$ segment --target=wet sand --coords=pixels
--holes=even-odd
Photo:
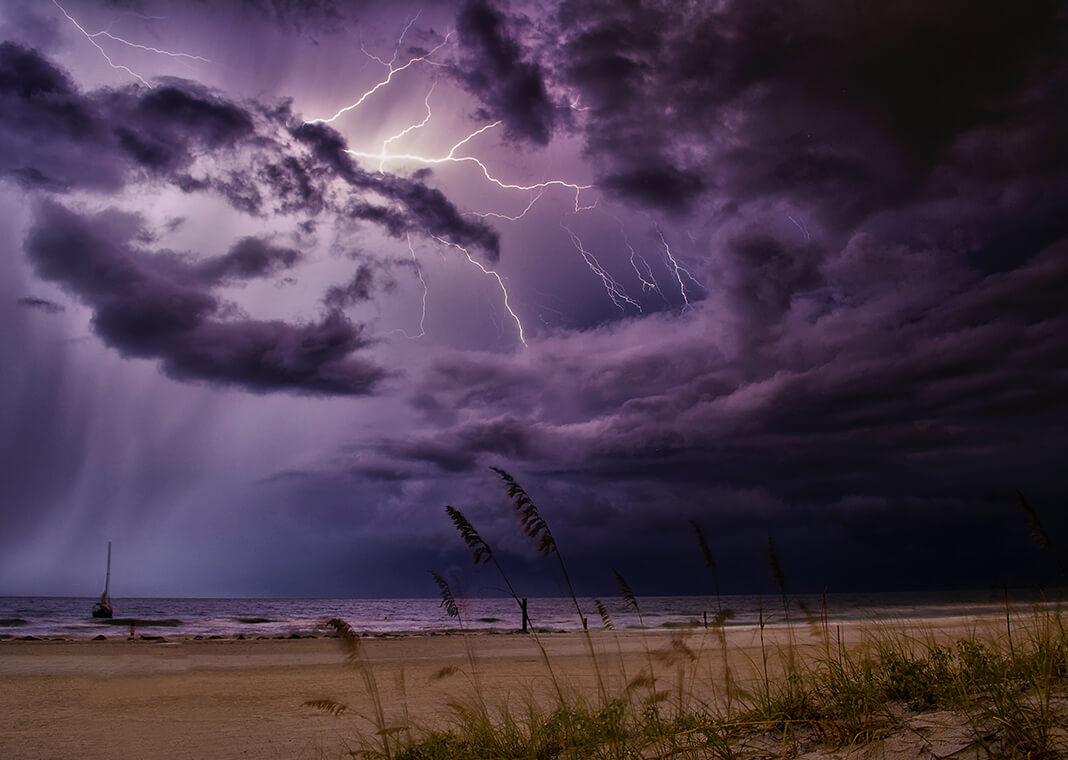
[[[0,758],[78,758],[85,760],[127,758],[337,758],[360,730],[369,731],[370,703],[362,674],[346,665],[340,641],[330,638],[290,640],[130,640],[115,636],[105,641],[0,641]],[[489,705],[550,699],[554,689],[536,644],[523,634],[370,638],[361,639],[391,725],[442,726],[450,702],[471,702],[475,696],[470,657],[475,656],[477,678]],[[698,699],[714,699],[724,665],[717,635],[697,629],[592,634],[602,675],[613,693],[620,693],[626,681],[652,662],[662,689],[676,685],[680,660],[686,663],[687,691]],[[556,676],[564,688],[596,701],[597,687],[584,637],[579,632],[541,635]],[[728,660],[737,677],[753,677],[761,658],[758,628],[740,627],[728,630]],[[977,627],[998,636],[998,619],[980,621],[949,618],[892,624],[925,636],[955,639]],[[801,623],[791,635],[812,656],[820,656],[827,644]],[[856,646],[873,629],[872,624],[841,625],[842,646]],[[305,706],[305,701],[330,698],[351,708],[339,717]],[[774,667],[776,646],[789,640],[785,628],[768,627],[764,634]],[[837,647],[839,629],[830,625],[830,647]],[[671,641],[682,640],[693,659]]]

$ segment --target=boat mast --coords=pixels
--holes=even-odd
[[[109,586],[110,574],[111,543],[109,540],[108,544],[107,559],[107,566],[105,586],[103,597],[105,599],[107,599]]]

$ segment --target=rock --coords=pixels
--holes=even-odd
[[[107,640],[107,637],[101,634],[96,635],[92,640],[96,641],[100,641]]]

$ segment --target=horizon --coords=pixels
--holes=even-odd
[[[358,597],[301,597],[195,596],[114,596],[109,594],[110,599],[151,599],[162,600],[171,599],[187,601],[206,600],[255,601],[259,600],[278,601],[396,601],[408,600],[440,603],[440,596]],[[909,589],[868,591],[801,591],[788,593],[789,598],[826,596],[830,598],[835,596],[954,595],[974,594],[979,595],[1002,595],[1005,588],[978,588]],[[701,599],[716,599],[716,593],[670,594],[651,593],[638,595],[639,598],[656,599],[688,598]],[[0,595],[4,599],[74,599],[91,601],[100,595],[79,596],[68,595]],[[720,598],[751,597],[781,599],[779,592],[763,592],[759,593],[721,593]],[[1039,589],[1024,587],[1008,587],[1009,594],[1033,594],[1041,597],[1046,591],[1060,591],[1064,589]],[[456,597],[458,601],[508,600],[513,598],[506,594],[495,596],[472,596]],[[534,600],[554,600],[571,601],[571,597],[565,594],[558,596],[532,596],[520,597]],[[618,601],[618,593],[614,596],[606,594],[597,596],[579,594],[580,600],[597,598]]]
[[[471,520],[522,589],[543,597],[561,582],[523,530],[496,466],[516,476],[550,526],[578,591],[611,588],[612,567],[643,589],[693,591],[710,582],[689,519],[702,525],[724,589],[774,593],[766,546],[774,538],[788,588],[1029,589],[1065,581],[1057,557],[1068,538],[1068,485],[1061,473],[1068,414],[1068,151],[1068,14],[1056,3],[921,3],[855,10],[847,0],[790,6],[733,0],[710,7],[655,2],[281,2],[177,3],[172,0],[12,0],[0,7],[0,309],[0,593],[102,590],[105,543],[114,541],[113,585],[133,598],[432,598],[431,569],[462,590],[492,586],[443,510],[453,504]]]

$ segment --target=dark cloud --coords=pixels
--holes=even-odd
[[[122,162],[116,162],[114,140],[93,105],[78,94],[67,76],[37,53],[10,42],[1,42],[0,47],[0,176],[10,175],[23,185],[54,190],[82,187],[107,191],[119,189],[123,185],[124,168]]]
[[[556,108],[549,97],[540,65],[523,59],[523,50],[507,28],[508,22],[504,15],[484,0],[468,0],[457,15],[457,29],[466,57],[456,75],[468,90],[478,97],[487,108],[489,117],[503,120],[509,137],[527,140],[545,146],[551,138],[556,121]]]
[[[529,423],[510,415],[474,422],[430,438],[388,441],[383,443],[380,453],[389,458],[431,464],[447,472],[470,472],[478,466],[481,455],[491,455],[497,462],[502,458],[509,460],[524,460],[532,457],[537,449],[545,445],[537,439],[541,438]]]
[[[373,186],[374,190],[403,204],[413,221],[413,228],[467,248],[471,247],[484,254],[489,261],[496,261],[499,256],[499,239],[495,229],[480,221],[471,222],[464,219],[459,211],[440,190],[428,186],[420,182],[387,174]]]
[[[375,269],[370,265],[365,263],[360,265],[350,281],[342,286],[330,286],[323,300],[328,307],[335,309],[343,309],[360,302],[369,300],[374,292],[375,280]]]
[[[21,306],[40,310],[50,314],[55,314],[65,312],[65,307],[52,301],[37,297],[27,296],[17,299],[16,303]]]
[[[355,354],[369,344],[361,328],[333,309],[317,322],[302,324],[227,317],[226,305],[204,285],[234,276],[245,278],[264,274],[295,256],[293,251],[268,247],[254,238],[241,241],[227,254],[200,264],[191,264],[170,253],[145,251],[135,245],[141,223],[138,218],[111,210],[87,219],[53,203],[41,203],[36,210],[35,223],[26,240],[26,250],[39,276],[63,286],[93,309],[93,329],[106,343],[128,356],[160,359],[163,370],[174,378],[237,386],[254,392],[283,391],[322,395],[358,395],[370,393],[386,373]]]
[[[392,234],[398,236],[408,230],[441,238],[464,247],[475,247],[493,262],[499,257],[499,239],[495,230],[480,220],[467,221],[441,191],[423,183],[424,174],[413,178],[368,173],[362,170],[347,152],[346,141],[337,131],[324,124],[301,123],[291,129],[294,137],[311,149],[314,157],[353,187],[373,191],[400,204],[404,212],[361,201],[350,202],[343,207],[350,216],[380,223]]]
[[[64,73],[37,52],[6,41],[0,47],[0,175],[7,175],[24,185],[50,191],[81,189],[117,191],[138,181],[138,171],[171,183],[187,193],[216,192],[238,210],[255,216],[268,213],[317,215],[327,210],[338,217],[357,218],[383,226],[394,237],[407,232],[435,236],[474,250],[492,261],[500,255],[497,233],[480,220],[467,220],[440,190],[427,186],[421,179],[365,173],[348,154],[344,137],[326,125],[301,123],[285,103],[270,109],[257,104],[238,106],[194,83],[169,79],[156,88],[79,93]],[[376,193],[395,205],[382,206],[358,198],[361,193]],[[196,162],[205,152],[215,159],[212,163]],[[299,144],[288,145],[290,136]]]
[[[316,182],[316,174],[321,175],[321,170],[317,172],[315,168],[307,165],[294,156],[286,156],[281,161],[265,166],[260,177],[261,183],[269,185],[280,200],[280,209],[284,214],[306,209],[312,215],[320,214],[324,206],[324,191],[320,182]]]
[[[300,252],[291,248],[274,246],[262,239],[254,237],[246,237],[237,242],[227,253],[217,257],[206,259],[195,266],[194,271],[197,278],[209,284],[213,284],[230,280],[246,280],[275,274],[282,270],[291,268],[302,259]]]
[[[606,176],[600,181],[600,187],[641,205],[669,211],[687,211],[692,201],[705,189],[701,176],[693,172],[679,169],[673,166],[663,164],[632,169]]]
[[[666,593],[705,590],[692,578],[700,559],[685,519],[701,518],[736,589],[763,591],[765,539],[774,533],[792,582],[810,587],[1010,583],[1028,536],[1012,511],[1015,487],[1028,493],[1056,535],[1064,535],[1063,431],[1067,425],[1068,327],[1063,303],[1068,287],[1068,131],[1065,11],[1058,3],[904,2],[857,10],[848,2],[564,2],[547,6],[517,0],[508,7],[470,1],[459,9],[460,50],[446,69],[418,63],[376,96],[384,130],[421,113],[421,83],[447,70],[472,97],[434,106],[433,130],[464,116],[503,120],[509,142],[471,147],[519,182],[561,172],[596,179],[579,212],[550,192],[523,221],[499,223],[502,234],[451,202],[452,171],[388,175],[356,160],[345,137],[328,123],[304,124],[289,101],[239,102],[188,81],[84,92],[40,53],[8,43],[0,51],[0,175],[38,195],[70,190],[98,209],[104,194],[168,189],[216,196],[272,231],[280,214],[304,235],[221,241],[209,257],[161,249],[138,218],[113,212],[90,216],[45,203],[30,215],[27,248],[33,270],[91,308],[96,335],[122,354],[156,360],[171,377],[261,391],[348,395],[372,391],[385,372],[364,362],[368,339],[343,313],[388,290],[397,270],[422,264],[369,252],[346,238],[366,225],[401,241],[414,232],[454,243],[489,261],[516,252],[501,272],[530,344],[514,353],[450,349],[442,337],[471,310],[469,283],[429,278],[426,341],[391,345],[410,385],[358,411],[359,432],[338,414],[338,433],[273,459],[290,476],[263,482],[272,520],[255,520],[296,554],[330,536],[345,558],[366,555],[369,540],[388,548],[398,565],[467,561],[440,508],[447,501],[469,510],[525,583],[541,574],[490,464],[513,469],[577,559],[576,581],[592,586],[616,560],[639,586],[650,573]],[[308,297],[318,316],[297,324],[252,319],[224,299],[225,289],[265,276],[290,281],[305,245],[334,227],[336,251],[355,251],[351,272]],[[11,310],[22,333],[0,337],[12,356],[29,344],[50,371],[38,378],[27,365],[10,368],[47,436],[35,451],[45,453],[66,428],[52,419],[48,392],[67,394],[62,419],[78,426],[91,399],[54,386],[55,353],[42,347],[70,321],[38,319],[25,307]],[[578,241],[641,302],[618,316],[576,256],[553,215],[564,207]],[[8,485],[21,501],[65,498],[38,469],[31,489]],[[19,440],[34,440],[35,426],[0,383]],[[573,329],[533,327],[530,312],[548,305]],[[498,207],[493,189],[462,188],[480,208]],[[524,143],[547,146],[530,167],[511,150]],[[29,470],[34,459],[9,441],[7,457]],[[283,570],[272,553],[271,573],[302,578],[299,559]],[[90,469],[63,456],[64,483]],[[416,24],[405,39],[428,43],[442,38]],[[336,98],[338,79],[302,96]],[[463,324],[451,345],[480,345]],[[15,278],[7,303],[36,288]],[[82,365],[71,359],[68,384],[80,390]],[[409,20],[390,8],[390,35]],[[310,70],[293,55],[293,78]],[[635,283],[632,268],[658,283]]]
[[[787,198],[838,225],[849,225],[880,208],[933,193],[932,174],[971,176],[1008,167],[997,147],[962,162],[954,154],[979,135],[1010,137],[1025,157],[1046,154],[1052,159],[1043,168],[1013,164],[1014,172],[1047,172],[1064,163],[1060,135],[1066,118],[1058,104],[1068,80],[1060,52],[1065,41],[1065,18],[1057,2],[1039,2],[1009,9],[997,3],[897,3],[859,15],[846,3],[731,2],[720,6],[582,2],[562,4],[556,23],[564,54],[555,57],[553,79],[580,95],[590,114],[585,131],[589,155],[599,164],[603,183],[640,203],[672,209],[702,192],[725,195],[735,203],[760,198]],[[1000,51],[995,66],[990,51]]]
[[[711,303],[682,321],[666,315],[541,341],[521,357],[480,353],[454,354],[437,365],[411,400],[424,417],[420,433],[383,441],[361,462],[376,469],[445,483],[477,505],[487,480],[478,474],[490,463],[516,469],[525,484],[559,507],[557,531],[601,557],[627,552],[628,536],[642,535],[644,546],[666,547],[687,516],[702,516],[717,533],[757,554],[769,530],[795,553],[797,580],[815,587],[885,582],[895,551],[915,558],[936,552],[950,530],[996,552],[1007,551],[1003,533],[1013,531],[1012,489],[1023,486],[1049,505],[1064,495],[1057,460],[1059,433],[1068,420],[1060,379],[1068,369],[1068,325],[1060,296],[1068,286],[1068,250],[1064,241],[1036,252],[1014,271],[984,274],[944,260],[941,251],[905,249],[862,234],[822,262],[816,250],[750,235],[737,238],[735,255],[762,262],[764,276],[737,284],[740,291],[751,290],[750,307],[731,306],[742,319],[778,325],[750,346],[724,351],[726,331]],[[964,584],[988,571],[963,552],[924,566],[947,582]],[[849,540],[855,577],[797,554]],[[600,524],[597,531],[583,529],[588,491],[597,493],[618,525]],[[728,548],[727,556],[738,568],[751,569],[751,559]],[[668,556],[661,571],[676,583],[682,570]],[[924,582],[913,574],[898,583]]]

